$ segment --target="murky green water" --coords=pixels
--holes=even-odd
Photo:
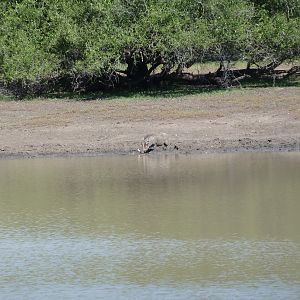
[[[288,154],[235,154],[200,156],[118,157],[18,160],[0,161],[0,299],[195,299],[300,299],[300,153]]]

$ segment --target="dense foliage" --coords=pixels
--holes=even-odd
[[[256,75],[271,72],[284,61],[300,57],[300,0],[171,0],[49,0],[1,0],[0,7],[0,81],[12,88],[17,87],[18,91],[26,91],[30,85],[35,92],[44,87],[55,86],[74,90],[99,89],[109,86],[122,85],[131,86],[164,80],[167,76],[179,76],[184,68],[200,62],[215,60],[220,62],[219,72],[224,78],[234,61],[243,60],[248,61],[248,70],[254,65],[259,71]]]

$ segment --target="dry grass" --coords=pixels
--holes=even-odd
[[[290,109],[290,113],[297,118],[299,118],[300,110],[300,88],[267,88],[263,89],[242,89],[194,95],[188,95],[183,97],[173,98],[152,98],[146,97],[138,99],[136,98],[122,98],[111,100],[76,101],[54,100],[48,101],[44,100],[40,100],[25,102],[0,102],[0,110],[1,126],[14,127],[35,127],[56,126],[56,127],[87,123],[106,121],[124,121],[129,122],[149,120],[198,119],[217,118],[223,116],[229,116],[234,114],[248,111],[257,112],[267,112],[275,109],[280,112]]]

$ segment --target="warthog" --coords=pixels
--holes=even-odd
[[[138,152],[143,153],[148,153],[152,151],[156,147],[160,147],[162,146],[166,148],[168,147],[169,143],[168,135],[165,133],[161,133],[157,134],[149,134],[144,137],[141,144],[141,149],[138,149]]]

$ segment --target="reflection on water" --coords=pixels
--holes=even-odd
[[[299,299],[300,291],[300,153],[287,154],[235,154],[199,156],[158,156],[20,160],[0,161],[0,298],[9,299]]]

